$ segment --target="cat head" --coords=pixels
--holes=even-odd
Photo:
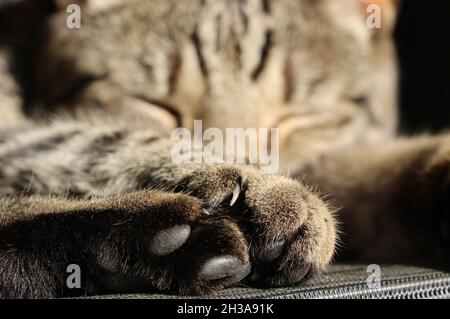
[[[286,166],[301,153],[306,162],[325,152],[354,145],[379,141],[394,133],[396,126],[396,73],[395,56],[391,35],[395,22],[396,3],[392,0],[249,0],[245,1],[205,0],[99,1],[80,1],[80,28],[69,27],[76,17],[77,7],[67,7],[66,1],[56,1],[62,10],[49,19],[47,40],[43,42],[37,73],[41,102],[55,110],[82,105],[86,108],[102,108],[126,117],[131,116],[168,131],[177,126],[191,128],[195,119],[202,119],[204,128],[215,127],[223,130],[228,127],[257,128],[275,127],[280,129],[281,154]]]

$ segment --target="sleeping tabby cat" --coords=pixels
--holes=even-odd
[[[81,4],[81,29],[66,28],[66,5],[72,1],[57,0],[7,2],[0,1],[3,31],[11,27],[27,45],[14,43],[0,31],[0,228],[0,298],[36,298],[132,291],[158,291],[198,295],[240,283],[271,286],[292,284],[316,275],[328,266],[336,249],[338,227],[342,232],[341,259],[375,262],[427,262],[434,265],[449,265],[449,213],[447,204],[449,187],[450,141],[448,135],[396,138],[395,88],[396,84],[395,60],[391,36],[396,8],[393,1],[331,0],[96,0],[74,1]],[[265,175],[251,165],[213,164],[175,164],[171,159],[171,131],[179,126],[191,129],[195,119],[201,119],[205,128],[280,128],[280,175]],[[374,2],[382,7],[382,29],[368,29],[366,7]],[[81,288],[71,290],[66,284],[69,264],[79,264],[81,271]],[[18,53],[35,59],[21,65]],[[53,9],[51,13],[35,14],[44,7]],[[10,17],[20,25],[7,26]],[[23,69],[28,77],[18,76]]]

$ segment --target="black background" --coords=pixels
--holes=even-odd
[[[403,132],[414,133],[425,131],[434,132],[450,128],[450,1],[446,0],[403,0],[400,8],[395,37],[397,42],[401,68],[400,79],[400,100],[401,122],[400,127]]]

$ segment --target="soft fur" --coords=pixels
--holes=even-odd
[[[3,28],[28,34],[25,43],[16,43],[0,33],[0,97],[2,120],[0,139],[0,297],[52,297],[113,292],[158,290],[185,294],[204,293],[242,282],[267,286],[291,284],[320,273],[330,263],[335,250],[338,230],[332,207],[338,208],[343,237],[342,258],[375,262],[427,262],[434,265],[449,265],[449,213],[447,208],[449,137],[443,136],[400,139],[395,136],[397,119],[395,105],[396,80],[394,51],[390,35],[394,23],[395,7],[393,1],[325,0],[187,0],[79,1],[82,5],[82,29],[69,29],[65,27],[67,1],[42,0],[0,5],[0,16],[26,16],[33,12],[32,26],[18,28],[5,17]],[[249,165],[174,164],[169,155],[173,144],[168,135],[177,126],[191,128],[195,119],[203,120],[203,127],[281,128],[281,175],[264,175]],[[374,1],[383,6],[383,29],[370,31],[365,24],[365,5]],[[82,289],[69,289],[65,284],[68,264],[79,264],[82,270]],[[31,56],[16,55],[26,48],[33,49]]]

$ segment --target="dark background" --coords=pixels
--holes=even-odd
[[[450,0],[403,0],[400,8],[395,37],[397,42],[401,68],[400,77],[400,101],[401,121],[400,128],[402,132],[415,133],[424,131],[437,132],[450,127]]]

